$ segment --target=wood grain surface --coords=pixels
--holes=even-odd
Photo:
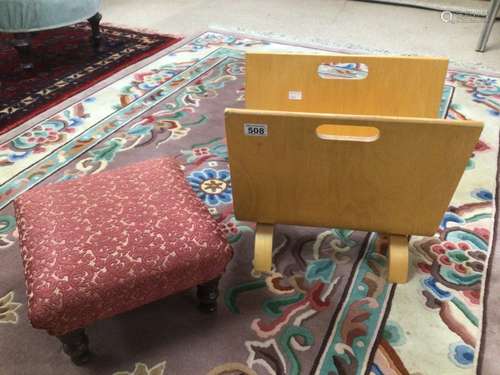
[[[377,56],[316,54],[261,53],[246,53],[246,108],[254,109],[328,113],[377,115],[420,117],[437,117],[448,63],[448,59],[442,58]],[[318,75],[318,66],[326,63],[353,63],[366,64],[369,73],[365,79],[324,79]],[[289,99],[289,93],[300,93],[301,100]]]
[[[482,129],[482,123],[473,121],[352,115],[320,114],[244,109],[227,109],[225,114],[227,139],[232,180],[235,214],[238,219],[270,224],[276,223],[356,229],[395,234],[433,235],[450,201]],[[316,130],[323,125],[340,125],[346,127],[363,127],[376,128],[379,133],[375,140],[368,141],[320,139]],[[244,124],[266,124],[268,136],[249,136],[244,134]]]

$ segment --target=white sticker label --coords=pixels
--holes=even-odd
[[[288,99],[291,100],[302,100],[302,92],[300,91],[289,91],[288,94]]]
[[[267,124],[255,124],[245,123],[244,126],[244,132],[246,136],[267,136],[268,134],[268,129]]]

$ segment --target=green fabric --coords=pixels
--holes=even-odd
[[[0,31],[7,32],[23,32],[50,29],[69,25],[86,19],[98,12],[100,6],[101,0],[0,0]]]

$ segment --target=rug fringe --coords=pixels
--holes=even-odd
[[[140,33],[159,35],[160,36],[174,38],[179,39],[183,39],[184,35],[180,34],[168,33],[168,34],[154,29],[142,27],[138,27],[138,28],[128,26],[124,24],[106,22],[102,22],[101,25],[104,26],[112,27],[129,30]]]
[[[414,52],[396,50],[392,51],[384,49],[368,47],[353,43],[340,43],[320,38],[307,39],[303,39],[275,32],[269,31],[259,32],[240,27],[233,28],[215,25],[210,27],[209,31],[224,33],[229,33],[243,37],[251,37],[265,39],[274,42],[326,51],[336,50],[335,52],[350,54],[367,54],[371,55],[375,54],[386,55],[415,56],[421,56],[424,54],[418,54]],[[450,58],[449,70],[457,70],[491,76],[500,76],[500,70],[479,62],[475,63],[459,61]]]

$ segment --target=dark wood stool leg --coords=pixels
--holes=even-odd
[[[99,24],[102,18],[102,16],[99,12],[95,14],[95,15],[88,19],[88,21],[90,24],[92,31],[92,41],[94,48],[98,48],[100,46],[102,39],[102,37]]]
[[[63,344],[63,351],[70,356],[73,363],[79,366],[84,364],[88,362],[90,358],[89,341],[84,329],[79,329],[57,337]]]
[[[217,278],[200,285],[198,285],[197,291],[197,296],[199,300],[200,304],[199,303],[199,308],[202,312],[211,313],[217,311],[217,298],[219,294],[218,285],[220,278]]]
[[[31,37],[31,33],[16,33],[12,42],[12,44],[17,51],[21,61],[21,65],[22,69],[27,70],[33,69],[34,65],[32,60]]]

